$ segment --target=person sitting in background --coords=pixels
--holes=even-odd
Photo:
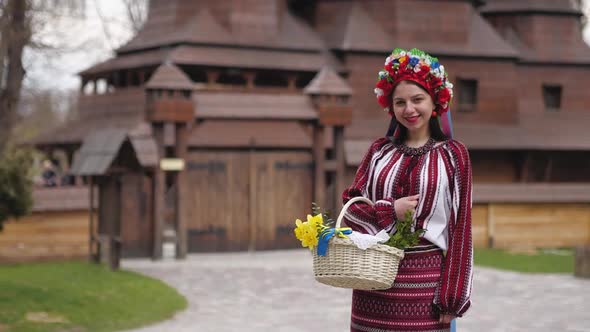
[[[54,169],[53,163],[49,160],[45,160],[43,163],[43,170],[41,175],[43,182],[43,186],[48,187],[53,187],[57,186],[57,174]]]

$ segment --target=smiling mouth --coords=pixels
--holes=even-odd
[[[409,117],[404,118],[410,123],[415,123],[418,119],[420,117],[418,114],[417,116]]]

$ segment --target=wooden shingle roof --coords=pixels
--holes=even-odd
[[[174,63],[181,65],[194,65],[257,69],[270,69],[314,72],[319,70],[326,64],[333,66],[337,70],[342,70],[342,64],[331,55],[314,52],[295,52],[284,50],[236,48],[231,49],[226,47],[216,46],[178,46],[170,55],[169,60]]]
[[[171,51],[170,49],[159,49],[155,50],[150,50],[139,53],[120,55],[116,57],[94,65],[80,72],[79,75],[90,75],[122,69],[129,69],[160,65],[160,64],[164,63]]]
[[[324,47],[322,40],[306,23],[295,17],[285,9],[281,14],[280,24],[275,31],[267,31],[263,34],[254,34],[246,29],[240,29],[239,25],[228,29],[214,17],[206,6],[201,9],[191,17],[183,19],[184,24],[177,18],[179,14],[171,9],[178,5],[177,1],[169,1],[168,5],[169,9],[161,8],[161,17],[147,21],[145,27],[128,43],[116,51],[120,54],[150,48],[174,45],[182,43],[208,45],[217,45],[272,48],[276,49],[318,51]]]
[[[484,123],[454,123],[454,137],[464,143],[469,149],[484,150],[548,150],[571,151],[590,151],[590,133],[587,129],[590,125],[590,115],[577,112],[570,112],[564,111],[560,113],[535,113],[519,112],[516,125],[488,125]],[[371,138],[348,138],[345,143],[345,155],[348,165],[358,165],[374,139],[385,134],[385,120],[381,121],[383,131],[376,132]],[[365,128],[364,133],[372,132]],[[370,124],[378,129],[374,122]]]
[[[410,49],[415,47],[437,56],[459,56],[505,58],[515,58],[519,55],[518,51],[498,34],[489,23],[476,13],[474,9],[469,9],[467,24],[464,28],[467,35],[466,41],[452,43],[445,40],[438,42],[429,40],[423,41],[408,36],[406,29],[412,29],[412,26],[401,26],[395,31],[388,31],[364,8],[360,2],[334,2],[330,7],[333,11],[332,25],[320,25],[320,32],[329,47],[340,50],[389,53],[396,47]]]
[[[324,66],[322,69],[312,80],[304,89],[304,93],[309,94],[318,94],[337,95],[351,95],[353,91],[349,84],[332,69],[328,66]]]
[[[382,28],[363,8],[360,3],[341,2],[343,3],[332,4],[334,10],[336,11],[333,16],[334,24],[320,25],[320,32],[324,37],[327,43],[330,48],[350,51],[374,51],[381,52],[393,49],[394,42],[391,36],[385,32]]]
[[[106,128],[110,127],[131,130],[139,125],[143,122],[143,116],[138,114],[121,114],[113,113],[108,116],[85,117],[67,122],[55,128],[50,129],[31,140],[28,143],[39,146],[58,145],[77,145],[81,144],[86,136],[95,132],[101,128]]]
[[[567,14],[580,16],[584,15],[575,1],[567,0],[486,0],[484,5],[479,8],[479,11],[484,14],[489,14],[500,13],[507,14],[536,13]]]
[[[313,143],[311,136],[301,123],[289,121],[273,121],[253,120],[249,121],[229,120],[207,120],[193,128],[188,144],[192,147],[207,148],[244,148],[248,147],[269,148],[311,148]]]
[[[197,116],[200,119],[246,119],[250,120],[259,119],[286,120],[312,120],[317,119],[317,114],[314,107],[311,102],[310,98],[304,95],[272,94],[260,94],[229,92],[195,92],[193,99]]]
[[[190,78],[180,69],[176,66],[172,64],[166,63],[158,67],[150,79],[146,84],[146,87],[152,89],[168,89],[189,90],[193,90],[193,84]]]
[[[127,131],[115,128],[106,128],[89,135],[85,138],[81,148],[71,167],[70,172],[75,175],[85,176],[88,175],[104,175],[115,159],[121,147],[127,138]]]

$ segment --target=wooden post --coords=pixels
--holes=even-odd
[[[325,155],[324,136],[325,132],[323,125],[319,124],[314,128],[313,145],[314,171],[314,202],[322,208],[326,208],[325,195],[326,192]]]
[[[165,173],[159,168],[159,161],[154,171],[154,229],[153,250],[153,254],[152,258],[156,260],[162,258],[162,237],[165,214]],[[153,123],[153,131],[158,153],[158,161],[165,157],[164,134],[164,123]]]
[[[529,170],[529,166],[531,162],[532,157],[530,152],[525,152],[526,154],[525,160],[522,166],[521,172],[521,176],[520,181],[522,183],[527,182]]]
[[[574,276],[581,278],[590,278],[590,245],[584,245],[576,247],[575,251],[575,255]]]
[[[256,73],[254,72],[249,72],[249,71],[244,73],[244,77],[246,78],[246,87],[249,89],[253,89],[255,85],[254,82],[256,77]]]
[[[544,177],[544,181],[546,182],[550,182],[553,165],[553,159],[551,155],[549,153],[548,156],[548,160],[545,168]]]
[[[249,214],[248,218],[249,230],[249,239],[248,250],[253,252],[256,248],[256,218],[257,196],[257,170],[255,156],[255,140],[250,143],[250,150],[248,155],[249,163]]]
[[[292,91],[296,90],[296,86],[297,76],[296,74],[289,74],[288,77],[288,90]]]
[[[492,203],[488,203],[487,223],[488,235],[488,247],[490,248],[494,248],[494,231],[495,233],[494,226],[494,220],[493,205]]]
[[[181,170],[176,175],[176,186],[177,190],[176,201],[176,223],[176,258],[185,258],[187,253],[187,222],[185,214],[186,207],[185,203],[186,191],[186,170]],[[188,127],[186,123],[177,123],[175,128],[176,138],[175,153],[176,157],[185,160],[187,155],[188,137]]]
[[[333,132],[334,130],[334,148],[336,164],[335,180],[334,191],[334,211],[338,210],[339,211],[342,206],[342,202],[340,198],[342,193],[345,189],[345,184],[344,182],[346,166],[345,162],[344,141],[344,127],[340,126],[335,126]]]
[[[89,197],[90,195],[89,202],[89,262],[96,262],[96,257],[94,254],[94,199],[93,178],[91,175],[89,178],[89,191],[90,189]]]

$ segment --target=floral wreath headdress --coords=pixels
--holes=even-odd
[[[450,114],[449,110],[453,94],[453,84],[448,80],[448,76],[443,65],[439,63],[438,59],[416,48],[406,51],[400,48],[396,48],[386,59],[384,69],[379,72],[378,81],[374,90],[379,104],[387,112],[394,118],[392,109],[393,95],[394,88],[402,81],[412,81],[417,83],[421,86],[428,92],[436,106],[432,115],[439,118],[441,127],[447,136],[452,137],[452,132]]]

